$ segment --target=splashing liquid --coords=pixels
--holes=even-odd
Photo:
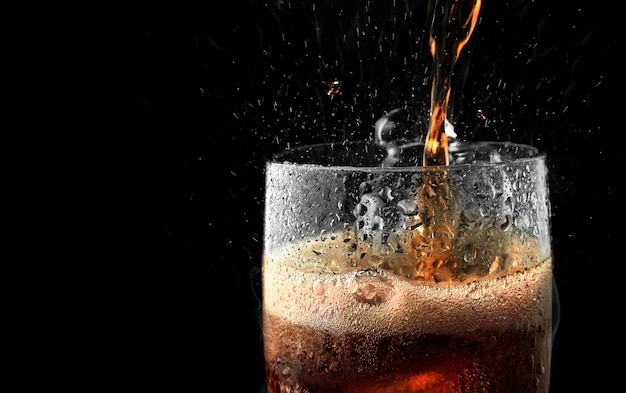
[[[433,9],[429,43],[434,65],[434,70],[431,93],[431,103],[428,129],[424,145],[423,166],[449,166],[447,127],[451,127],[447,114],[450,100],[454,68],[463,48],[468,41],[477,22],[482,0],[435,0]],[[418,213],[423,224],[421,238],[424,245],[434,250],[440,249],[435,244],[443,244],[448,241],[451,228],[456,228],[457,207],[453,198],[451,198],[446,172],[436,172],[429,175],[417,191],[417,204],[422,207]],[[436,261],[433,266],[438,270]]]
[[[423,162],[424,166],[437,165],[448,165],[448,138],[445,129],[454,67],[463,48],[469,40],[477,22],[482,0],[435,0],[432,17],[429,43],[434,65],[434,71],[431,94],[430,121],[425,145]]]
[[[361,200],[354,210],[358,229],[310,240],[264,257],[264,345],[269,392],[470,392],[539,392],[548,390],[550,355],[549,317],[551,260],[529,264],[538,267],[511,274],[501,266],[506,257],[540,257],[534,244],[499,226],[490,224],[490,217],[479,217],[467,211],[462,214],[448,183],[447,170],[426,171],[417,189],[410,188],[407,199],[400,199],[386,183],[401,185],[392,180],[391,171],[360,184]],[[430,49],[434,62],[430,116],[422,116],[412,107],[397,108],[376,122],[375,142],[388,151],[382,167],[392,167],[403,158],[401,152],[424,141],[423,166],[448,166],[448,137],[454,138],[448,113],[454,67],[477,22],[482,0],[435,0],[430,36]],[[326,92],[332,98],[340,93],[341,82],[333,81]],[[425,141],[421,121],[427,117],[429,122]],[[289,188],[272,182],[279,195]],[[384,240],[374,235],[386,232]]]

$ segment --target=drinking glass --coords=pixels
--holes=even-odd
[[[263,340],[268,392],[378,392],[549,392],[552,333],[553,270],[546,156],[533,146],[503,142],[451,142],[448,166],[422,166],[423,146],[418,144],[384,148],[374,143],[362,141],[304,146],[277,154],[267,163],[264,220],[264,248],[262,266]]]

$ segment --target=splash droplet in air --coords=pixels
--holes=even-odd
[[[327,95],[332,97],[338,94],[341,90],[341,82],[338,80],[333,80],[330,84],[328,89],[327,91]]]

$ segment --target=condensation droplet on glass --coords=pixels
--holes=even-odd
[[[506,211],[511,212],[513,212],[514,207],[512,198],[509,196],[505,198],[504,204]],[[509,216],[508,214],[507,216]]]
[[[507,214],[504,218],[502,223],[501,226],[500,226],[503,231],[507,231],[511,229],[513,220],[511,216],[512,215]]]
[[[384,201],[387,203],[389,203],[394,199],[391,187],[385,186],[378,192],[379,197]]]
[[[391,295],[393,288],[391,281],[381,274],[371,270],[365,270],[355,273],[355,274],[350,281],[348,288],[350,294],[358,301],[373,305],[377,305],[388,301]]]
[[[537,366],[537,373],[542,374],[540,375],[545,375],[546,373],[546,369],[544,365],[540,362]]]
[[[477,253],[477,249],[474,245],[470,244],[467,244],[464,249],[463,260],[469,264],[471,265],[475,263],[476,261]]]
[[[313,285],[313,289],[314,293],[318,296],[323,296],[325,292],[325,287],[323,283],[320,280],[316,280]]]
[[[501,263],[500,261],[501,261],[499,256],[496,256],[491,264],[489,268],[489,274],[492,274],[497,271],[500,267]]]
[[[405,199],[398,202],[397,205],[402,214],[409,216],[410,216],[414,215],[418,213],[418,206],[415,200],[411,199]]]

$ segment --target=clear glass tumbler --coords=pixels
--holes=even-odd
[[[262,266],[263,334],[268,392],[330,392],[548,392],[552,341],[552,258],[546,156],[531,146],[499,142],[455,142],[450,145],[449,166],[421,166],[423,145],[404,146],[400,151],[389,151],[366,141],[300,147],[277,155],[266,166],[264,249]]]

